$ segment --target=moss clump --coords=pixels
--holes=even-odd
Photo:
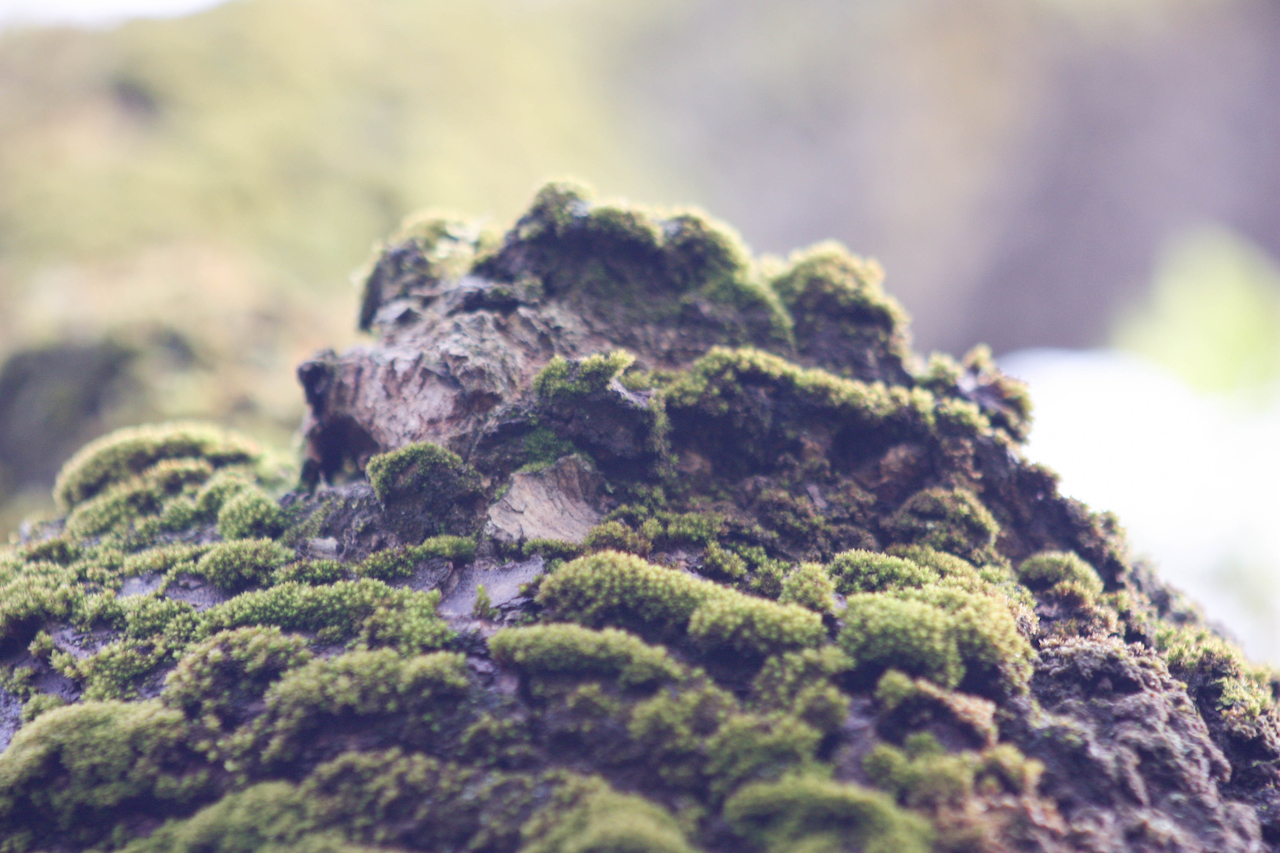
[[[217,530],[224,539],[245,539],[259,537],[276,537],[282,532],[285,523],[279,505],[259,489],[249,488],[237,494],[221,506],[217,516]]]
[[[132,703],[89,703],[50,710],[21,730],[0,759],[0,850],[16,853],[68,841],[84,847],[107,841],[131,812],[163,816],[208,796],[214,790],[211,769],[187,746],[188,726],[179,713],[152,701]]]
[[[754,272],[739,239],[725,226],[709,221],[703,214],[689,211],[667,216],[654,211],[590,202],[590,193],[581,186],[556,182],[539,190],[529,211],[509,234],[501,251],[480,262],[472,272],[496,281],[514,281],[531,272],[541,280],[545,294],[628,326],[659,323],[679,326],[686,320],[685,306],[707,306],[694,314],[700,322],[690,323],[690,334],[705,335],[709,329],[737,344],[788,345],[791,321],[775,294]]]
[[[897,373],[909,358],[906,317],[900,306],[881,291],[883,272],[875,262],[857,259],[836,243],[822,243],[793,256],[787,269],[769,282],[794,320],[794,333],[798,355],[816,360],[831,371],[868,377],[878,377],[886,368]]]
[[[296,553],[269,538],[250,540],[240,540],[216,545],[201,557],[193,567],[193,573],[203,577],[224,592],[233,593],[264,584],[270,580],[277,569],[296,558]]]
[[[287,631],[315,632],[326,642],[358,640],[369,647],[388,646],[413,652],[440,647],[454,635],[434,611],[440,595],[437,589],[427,593],[391,587],[372,578],[315,587],[297,583],[283,583],[268,589],[247,591],[200,614],[197,637],[206,637],[226,629],[249,626],[275,626]]]
[[[400,725],[395,741],[425,744],[438,730],[439,723],[465,693],[468,683],[463,655],[443,652],[405,658],[389,649],[371,651],[357,651],[329,660],[316,660],[286,674],[266,691],[264,713],[228,741],[228,751],[237,757],[235,766],[260,768],[281,767],[295,763],[314,746],[313,740],[329,723],[362,718],[379,721],[385,729],[395,717]]]
[[[523,830],[526,841],[521,853],[572,853],[576,851],[597,851],[601,853],[695,853],[671,814],[659,805],[639,796],[615,792],[602,779],[589,777],[572,780],[558,791],[555,802],[536,815]]]
[[[1052,594],[1056,597],[1082,603],[1091,603],[1103,592],[1103,582],[1096,572],[1076,554],[1060,552],[1042,552],[1027,559],[1018,566],[1017,573],[1019,580],[1033,591]]]
[[[735,832],[770,853],[801,849],[808,851],[839,851],[851,844],[868,853],[923,853],[931,849],[933,834],[927,822],[920,817],[900,809],[886,796],[857,786],[841,784],[817,775],[803,774],[772,782],[755,783],[740,790],[726,802],[724,810],[726,819]]]
[[[821,643],[826,633],[819,616],[797,605],[781,604],[746,595],[696,577],[654,565],[635,556],[616,552],[604,552],[570,562],[542,583],[537,600],[553,614],[593,627],[613,625],[637,630],[648,636],[685,636],[707,654],[723,648],[752,656]]]
[[[446,560],[452,562],[465,562],[474,558],[476,543],[472,538],[445,535],[429,538],[419,545],[375,552],[354,569],[358,575],[385,581],[399,580],[412,577],[419,566],[431,560]]]
[[[889,521],[887,526],[891,534],[897,541],[921,545],[952,554],[973,562],[983,562],[994,557],[993,545],[999,532],[999,525],[988,509],[969,491],[962,489],[953,490],[929,488],[912,495]]]
[[[591,675],[614,678],[624,687],[648,685],[679,679],[685,671],[661,647],[651,646],[633,635],[614,629],[595,631],[571,624],[554,624],[501,630],[490,641],[490,650],[496,660],[529,674]]]
[[[602,392],[613,380],[634,363],[634,356],[622,350],[615,350],[611,352],[593,355],[573,364],[556,355],[534,378],[533,388],[539,396],[549,400],[568,402]]]
[[[834,580],[836,590],[845,595],[863,592],[878,592],[909,587],[921,587],[938,581],[941,577],[937,571],[903,558],[882,553],[862,550],[851,550],[837,555],[828,566],[828,571]]]
[[[162,698],[164,706],[180,711],[183,716],[211,736],[234,729],[249,716],[254,703],[261,699],[269,686],[287,672],[307,663],[311,657],[303,638],[283,634],[277,626],[240,628],[220,632],[191,647],[167,678]],[[212,742],[205,741],[196,745],[205,749],[212,749]]]
[[[370,482],[392,521],[409,539],[419,541],[428,536],[443,534],[465,534],[471,532],[483,492],[479,474],[451,451],[431,443],[416,443],[370,458],[365,470]]]
[[[69,509],[99,494],[112,485],[126,481],[164,460],[187,459],[203,459],[213,467],[253,464],[261,458],[261,450],[241,437],[209,425],[199,424],[170,424],[119,430],[86,445],[64,465],[55,483],[54,496],[61,508]]]
[[[817,563],[806,563],[799,566],[783,579],[779,602],[797,604],[820,614],[833,614],[835,607],[834,596],[835,584],[826,568]]]

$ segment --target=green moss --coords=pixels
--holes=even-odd
[[[836,555],[828,567],[828,571],[834,580],[836,591],[845,595],[864,592],[879,592],[907,587],[921,587],[937,581],[940,577],[937,571],[903,558],[866,550],[851,550]]]
[[[756,706],[765,711],[788,710],[823,731],[829,731],[844,722],[849,701],[831,684],[831,680],[853,669],[853,661],[836,646],[826,645],[818,648],[787,652],[771,657],[765,661],[751,683],[751,696]]]
[[[932,833],[925,819],[899,809],[886,795],[853,785],[842,784],[813,774],[798,774],[775,781],[759,782],[746,786],[729,798],[724,807],[724,818],[736,833],[769,853],[783,853],[788,850],[837,851],[851,845],[865,853],[925,853],[931,848]]]
[[[741,655],[761,657],[792,649],[816,646],[826,641],[827,635],[819,615],[797,604],[783,604],[723,589],[719,593],[709,597],[694,611],[688,625],[688,637],[708,654],[728,649]]]
[[[1204,627],[1161,624],[1156,632],[1156,648],[1163,652],[1170,673],[1188,683],[1194,698],[1214,706],[1231,720],[1247,723],[1274,712],[1275,702],[1270,686],[1271,675],[1268,669],[1248,663],[1239,648]]]
[[[269,582],[278,568],[297,558],[295,552],[270,539],[253,539],[221,543],[213,547],[199,559],[192,572],[204,578],[224,592],[234,593]]]
[[[162,700],[165,706],[180,711],[186,719],[213,735],[232,729],[246,718],[249,708],[262,697],[268,687],[285,673],[306,663],[312,657],[303,638],[283,634],[277,626],[242,628],[219,632],[195,645],[186,653],[166,679]],[[213,747],[208,739],[195,742],[197,746],[206,750]]]
[[[288,766],[304,755],[314,738],[332,723],[362,719],[388,726],[388,715],[400,719],[400,736],[425,743],[431,738],[441,718],[449,715],[467,689],[465,658],[459,653],[442,652],[405,658],[389,648],[373,651],[356,651],[331,659],[316,660],[289,672],[266,691],[264,713],[230,739],[228,750],[240,756],[233,768]]]
[[[416,546],[379,551],[371,555],[355,568],[355,574],[385,581],[405,579],[413,576],[419,566],[433,559],[441,559],[453,562],[465,562],[473,559],[476,545],[475,540],[471,538],[445,535],[433,537]]]
[[[79,587],[74,570],[52,563],[29,563],[0,582],[0,640],[6,644],[17,641],[25,645],[35,633],[36,626],[69,617],[84,599],[84,591]]]
[[[1043,593],[1048,592],[1059,598],[1068,599],[1082,604],[1093,602],[1103,591],[1102,580],[1092,568],[1076,554],[1052,551],[1037,554],[1025,560],[1018,566],[1017,573],[1019,580],[1032,590]]]
[[[521,547],[521,554],[527,558],[541,555],[546,561],[569,560],[578,557],[582,552],[584,546],[556,539],[529,539]]]
[[[709,739],[733,713],[736,704],[731,694],[713,684],[703,683],[677,691],[661,691],[634,706],[628,724],[628,732],[638,748],[640,760],[662,783],[684,791],[697,791],[707,784],[706,748]]]
[[[431,443],[416,443],[370,458],[365,471],[379,499],[395,522],[419,539],[439,534],[457,534],[469,532],[475,522],[473,517],[483,493],[480,475],[451,451]]]
[[[821,355],[831,360],[830,370],[847,369],[856,365],[838,363],[842,356],[869,349],[881,359],[894,358],[900,363],[908,358],[907,317],[896,302],[884,294],[881,285],[883,273],[878,264],[853,257],[839,244],[829,242],[819,244],[792,256],[789,267],[770,283],[793,318],[797,350],[803,355]]]
[[[730,580],[735,581],[740,580],[747,575],[747,568],[745,560],[738,555],[721,547],[716,542],[710,542],[704,551],[702,561],[702,571],[713,578]]]
[[[536,600],[552,614],[592,627],[637,625],[659,634],[682,631],[699,605],[719,590],[716,584],[651,564],[634,555],[606,551],[574,560],[543,581]]]
[[[523,829],[524,844],[520,847],[521,853],[666,853],[695,853],[670,814],[658,804],[637,795],[618,793],[599,777],[571,778],[557,793],[554,802],[534,816]]]
[[[87,847],[108,839],[122,818],[121,806],[162,817],[211,793],[211,772],[187,746],[188,729],[181,715],[153,701],[131,703],[91,702],[49,710],[19,731],[0,759],[0,851],[16,853],[70,841]]]
[[[256,463],[262,452],[248,440],[211,425],[177,423],[118,430],[88,444],[79,451],[64,465],[55,482],[54,497],[62,509],[69,509],[101,493],[112,485],[125,482],[164,460],[187,459],[202,459],[215,468]]]
[[[391,587],[371,578],[317,587],[288,582],[265,590],[252,590],[211,608],[200,615],[199,636],[206,637],[225,629],[248,626],[277,626],[284,630],[317,632],[325,641],[358,640],[369,647],[388,646],[411,652],[441,647],[453,634],[434,611],[440,595],[437,589],[427,593]]]
[[[773,779],[789,771],[812,764],[822,736],[821,732],[789,713],[772,713],[764,715],[736,714],[727,719],[707,741],[706,749],[707,757],[705,769],[713,796],[722,799],[745,782],[763,778]]]
[[[845,624],[839,636],[839,643],[861,669],[870,669],[875,676],[890,666],[929,678],[944,686],[953,687],[959,683],[965,672],[956,638],[952,619],[944,610],[924,602],[903,600],[881,593],[864,593],[851,596],[843,616]]]
[[[207,461],[202,459],[166,459],[160,461],[140,474],[111,484],[75,506],[67,517],[66,531],[73,536],[84,537],[109,532],[124,532],[139,524],[143,518],[160,514],[165,510],[167,501],[184,497],[188,487],[197,487],[211,476],[213,469]]]
[[[778,602],[797,604],[820,614],[833,614],[835,607],[834,595],[836,585],[825,567],[816,563],[803,563],[784,578]]]
[[[874,784],[890,793],[906,805],[918,808],[962,807],[966,799],[972,796],[976,772],[976,757],[973,753],[947,754],[930,733],[918,733],[908,737],[903,750],[886,743],[878,744],[863,760],[863,768]]]
[[[615,678],[622,687],[652,685],[681,678],[685,670],[668,656],[665,649],[647,644],[635,636],[616,629],[592,630],[571,623],[502,629],[489,640],[489,648],[495,660],[530,675],[542,674]]]
[[[278,851],[277,844],[308,853],[355,853],[336,839],[329,839],[333,847],[315,843],[306,837],[309,824],[303,800],[295,786],[287,782],[272,781],[259,784],[231,793],[187,819],[170,821],[157,829],[150,837],[136,841],[125,848],[126,853],[240,853],[244,851]]]
[[[916,493],[887,521],[886,529],[898,541],[925,546],[956,555],[972,562],[982,562],[994,555],[993,545],[999,532],[999,525],[986,507],[969,491],[962,489],[929,488]]]
[[[245,539],[259,537],[276,537],[282,532],[284,524],[283,514],[278,504],[259,489],[248,488],[237,494],[221,506],[217,516],[217,530],[224,539]]]
[[[525,463],[521,470],[538,470],[552,464],[559,459],[574,453],[576,449],[572,443],[560,437],[550,427],[540,426],[530,432],[523,440]],[[551,367],[550,363],[538,376],[544,375]]]
[[[642,557],[648,555],[652,547],[652,542],[650,538],[618,521],[605,521],[592,528],[585,536],[582,545],[585,551],[616,551],[634,554]]]
[[[592,355],[579,362],[570,363],[560,356],[554,356],[533,380],[533,389],[541,398],[568,401],[601,392],[634,362],[634,356],[622,350],[614,350],[609,352]]]

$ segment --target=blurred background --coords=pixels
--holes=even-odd
[[[885,264],[888,288],[913,315],[916,349],[960,352],[987,341],[1009,371],[1031,382],[1037,413],[1029,454],[1061,471],[1065,492],[1120,515],[1135,546],[1241,641],[1255,658],[1280,663],[1280,269],[1280,3],[1269,0],[401,0],[0,0],[0,528],[48,508],[48,487],[61,461],[86,439],[120,425],[177,417],[211,417],[279,446],[291,442],[303,409],[292,368],[319,347],[355,344],[356,293],[349,275],[407,212],[437,206],[508,222],[545,178],[576,175],[606,197],[701,206],[737,227],[755,251],[782,253],[831,236]]]

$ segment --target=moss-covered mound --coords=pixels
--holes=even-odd
[[[1253,666],[1127,555],[1116,523],[1058,495],[1054,475],[1021,459],[1030,411],[1023,388],[998,373],[985,352],[924,362],[910,354],[902,312],[880,289],[878,269],[828,244],[783,260],[750,258],[728,231],[701,216],[592,203],[583,191],[553,184],[503,237],[444,220],[419,221],[391,240],[371,264],[360,321],[378,342],[342,356],[327,352],[299,369],[310,409],[303,486],[282,494],[252,444],[210,428],[181,425],[116,433],[76,455],[57,481],[62,518],[31,528],[0,560],[0,853],[125,850],[133,853],[398,850],[569,853],[1089,850],[1251,850],[1280,845],[1280,742],[1271,674]]]

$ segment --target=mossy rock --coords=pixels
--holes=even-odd
[[[0,853],[169,853],[399,850],[552,853],[1263,849],[1280,837],[1280,734],[1272,673],[1251,663],[1129,556],[1115,522],[1059,495],[1054,476],[1021,456],[1030,414],[1025,392],[978,349],[963,360],[912,356],[903,313],[880,289],[878,267],[827,243],[779,263],[755,261],[730,232],[702,215],[594,203],[585,191],[557,183],[502,237],[438,215],[410,223],[371,264],[360,321],[380,340],[348,355],[325,354],[299,371],[311,405],[305,482],[285,494],[265,476],[252,443],[218,429],[180,425],[129,430],[95,442],[68,462],[57,488],[63,516],[38,524],[0,556],[0,847]],[[509,515],[579,513],[581,542],[498,533],[492,508]],[[567,457],[599,479],[572,494],[507,486]]]

